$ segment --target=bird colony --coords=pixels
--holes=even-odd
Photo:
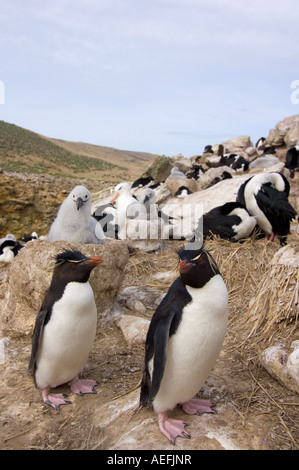
[[[286,246],[291,225],[297,218],[296,210],[289,201],[290,189],[298,164],[298,147],[289,149],[285,163],[278,161],[273,148],[269,149],[262,138],[256,146],[258,156],[250,161],[242,156],[225,152],[221,145],[216,152],[208,145],[202,157],[188,162],[188,169],[173,165],[166,178],[158,181],[148,176],[132,183],[120,182],[108,193],[100,192],[97,200],[92,201],[92,193],[82,185],[75,186],[61,205],[48,233],[40,237],[35,233],[18,239],[12,234],[5,235],[0,242],[0,260],[2,264],[11,263],[27,243],[38,243],[40,238],[49,242],[63,241],[82,245],[82,250],[65,249],[55,255],[51,281],[36,316],[29,367],[35,385],[40,391],[43,404],[55,410],[70,403],[64,395],[55,393],[55,388],[62,384],[68,384],[72,393],[80,395],[96,393],[97,382],[91,378],[83,380],[79,378],[94,344],[98,312],[89,278],[93,270],[96,276],[101,276],[101,265],[105,260],[97,256],[86,256],[84,248],[86,244],[108,245],[112,239],[126,241],[131,257],[138,250],[152,251],[163,250],[164,244],[181,239],[182,248],[177,253],[178,275],[157,307],[150,322],[145,342],[144,366],[140,386],[140,407],[151,407],[156,414],[158,426],[164,437],[174,444],[177,438],[190,437],[185,422],[170,418],[167,413],[179,404],[187,415],[213,412],[213,403],[195,398],[216,363],[226,334],[228,317],[228,290],[216,262],[205,247],[206,240],[219,237],[236,244],[243,243],[250,237],[265,238],[265,243],[272,242],[276,236],[281,246]]]

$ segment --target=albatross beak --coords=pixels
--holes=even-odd
[[[90,256],[92,257],[88,257],[85,261],[85,265],[86,264],[90,266],[96,266],[102,263],[103,261],[103,259],[97,256]]]
[[[113,204],[118,197],[120,195],[116,192],[115,192],[113,197],[110,202],[110,204]]]
[[[83,199],[80,197],[78,197],[76,201],[77,209],[78,211],[83,205]]]

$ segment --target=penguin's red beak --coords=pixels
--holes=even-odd
[[[110,202],[110,204],[113,204],[115,202],[119,195],[117,192],[115,192]]]
[[[97,256],[90,256],[92,257],[88,257],[85,261],[85,265],[86,264],[90,266],[96,266],[102,263],[103,261],[103,259]]]
[[[192,266],[192,263],[188,262],[185,260],[182,261],[178,264],[178,268],[180,273],[185,273],[189,271]]]

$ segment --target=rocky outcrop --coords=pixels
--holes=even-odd
[[[120,241],[109,241],[104,245],[78,245],[60,241],[52,243],[41,240],[28,242],[11,264],[1,267],[1,276],[4,282],[1,283],[0,298],[0,323],[3,336],[20,336],[30,334],[35,323],[35,319],[51,280],[54,261],[54,256],[65,248],[77,249],[90,256],[99,256],[103,258],[103,262],[98,268],[93,270],[90,277],[90,283],[93,289],[98,312],[99,321],[104,322],[109,320],[110,309],[118,293],[123,276],[125,267],[129,256],[126,242]]]
[[[299,123],[299,115],[293,115],[286,118],[276,124],[275,128],[270,130],[267,138],[266,139],[266,143],[269,145],[278,146],[282,146],[286,144],[287,146],[294,145],[293,132],[297,133],[299,131],[292,131],[294,128],[298,127]]]
[[[58,208],[71,190],[77,183],[71,179],[61,179],[43,175],[26,174],[2,171],[0,174],[0,235],[4,236],[8,233],[13,233],[17,238],[33,232],[34,231],[41,235],[47,234],[50,226],[56,216]],[[88,188],[92,190],[87,184]]]
[[[222,143],[222,144],[224,148],[224,153],[236,153],[238,154],[243,152],[248,148],[253,146],[253,145],[249,136],[239,136],[241,137],[234,138],[226,141]]]
[[[150,177],[157,183],[165,180],[169,175],[173,166],[171,158],[164,156],[158,156],[154,161],[147,170],[142,176],[143,177]]]

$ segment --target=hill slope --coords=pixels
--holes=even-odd
[[[120,180],[127,179],[129,174],[131,180],[138,178],[142,172],[148,168],[155,156],[147,153],[125,151],[83,143],[69,142],[45,137],[15,125],[0,121],[0,166],[3,170],[41,174],[79,179],[102,180],[109,182],[116,182]]]

